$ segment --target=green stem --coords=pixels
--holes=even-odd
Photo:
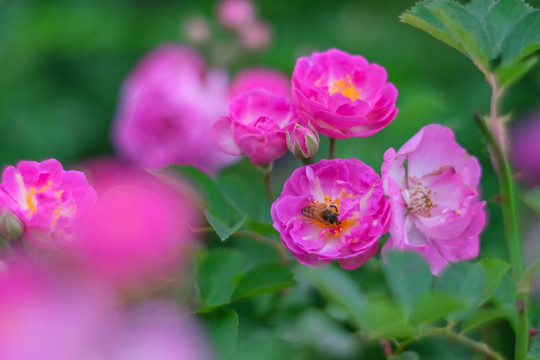
[[[314,164],[315,162],[315,157],[308,157],[310,158],[301,159],[301,160],[303,164],[303,165],[307,165]]]
[[[518,315],[515,330],[516,337],[515,352],[515,360],[526,360],[528,348],[528,293],[521,290],[518,286],[523,274],[524,266],[521,239],[517,212],[515,188],[512,169],[505,152],[505,130],[498,114],[498,103],[503,92],[497,86],[495,77],[490,73],[489,81],[492,88],[492,94],[488,124],[481,118],[477,117],[477,121],[487,140],[496,172],[498,176],[501,189],[501,205],[508,251],[511,264],[512,274],[516,288],[517,310]]]
[[[329,159],[334,159],[335,157],[335,147],[336,139],[330,138],[329,149]]]

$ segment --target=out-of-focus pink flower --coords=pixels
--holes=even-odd
[[[318,134],[312,126],[306,127],[297,124],[291,132],[287,132],[287,145],[290,152],[295,156],[301,159],[306,159],[314,156],[317,152],[319,148],[320,139]]]
[[[298,59],[292,76],[292,96],[296,106],[308,113],[314,118],[313,124],[318,132],[331,138],[341,139],[352,137],[365,137],[373,135],[389,124],[396,117],[398,110],[395,105],[398,92],[395,86],[387,81],[387,74],[384,68],[376,64],[370,64],[362,56],[349,54],[338,49],[331,49],[321,53],[315,52],[309,57],[302,57]]]
[[[538,140],[540,136],[540,109],[535,112],[522,122],[518,124],[512,134],[511,151],[513,160],[515,164],[516,170],[520,172],[524,180],[528,185],[535,186],[540,186],[540,155],[540,141]]]
[[[223,167],[232,164],[237,159],[222,152],[210,134],[210,129],[217,119],[226,112],[228,86],[226,73],[214,70],[206,70],[203,59],[193,50],[183,46],[170,44],[159,47],[146,56],[129,76],[123,85],[118,113],[115,122],[113,134],[114,143],[119,153],[124,157],[141,166],[153,169],[172,164],[191,165],[207,173],[213,174]]]
[[[378,238],[387,231],[390,218],[390,207],[385,197],[381,179],[373,169],[356,159],[339,159],[323,160],[318,163],[296,169],[285,183],[281,195],[271,206],[271,215],[276,229],[280,232],[282,243],[301,263],[310,266],[326,265],[336,258],[343,269],[356,269],[378,252]]]
[[[223,0],[219,2],[217,9],[218,20],[223,27],[229,29],[237,30],[255,21],[256,19],[255,10],[254,5],[251,0]]]
[[[393,212],[390,228],[390,237],[383,248],[383,252],[389,249],[408,250],[414,251],[424,256],[430,265],[433,274],[438,275],[448,263],[471,259],[477,256],[479,251],[479,235],[485,224],[485,201],[479,201],[478,186],[481,174],[481,168],[477,159],[469,154],[456,143],[452,130],[437,124],[432,124],[424,127],[396,152],[392,147],[386,151],[381,172]],[[406,161],[407,168],[403,167]]]
[[[238,34],[240,42],[246,49],[255,51],[259,50],[263,50],[267,48],[270,44],[272,40],[272,30],[269,24],[261,21],[255,21],[239,29],[239,33]]]
[[[246,92],[257,89],[264,89],[276,95],[290,97],[290,79],[282,72],[269,68],[259,67],[261,68],[254,68],[246,69],[236,75],[232,82],[229,95],[232,100],[243,92]]]
[[[58,276],[44,276],[33,269],[18,265],[10,268],[7,274],[0,276],[0,351],[0,358],[4,360],[68,360],[79,359],[84,360],[97,359],[120,360],[177,360],[181,359],[198,360],[209,360],[213,358],[204,336],[191,320],[184,316],[171,304],[163,302],[144,302],[128,309],[114,306],[114,299],[104,289],[82,284],[75,285]]]
[[[282,156],[287,151],[286,138],[286,129],[294,127],[293,117],[294,113],[292,103],[287,97],[277,96],[265,90],[258,89],[242,93],[230,103],[229,116],[221,117],[213,128],[213,135],[224,152],[234,155],[245,154],[256,165],[263,165],[271,162]]]
[[[89,274],[99,277],[109,283],[123,287],[143,286],[161,280],[184,266],[187,252],[193,244],[194,237],[190,229],[197,226],[200,218],[200,210],[196,202],[186,191],[186,186],[176,179],[170,178],[160,178],[138,169],[126,167],[110,161],[99,161],[88,165],[87,170],[92,183],[99,192],[97,206],[82,219],[77,242],[73,244],[73,259],[80,262],[83,268],[87,268]]]
[[[65,244],[73,240],[73,234],[75,230],[75,225],[79,218],[87,212],[94,206],[96,199],[96,192],[88,183],[85,175],[78,171],[64,171],[62,165],[55,159],[50,159],[42,162],[28,161],[21,161],[16,168],[10,165],[4,172],[2,178],[3,189],[9,194],[14,201],[7,203],[11,211],[19,216],[25,225],[23,237],[35,246],[50,248]]]

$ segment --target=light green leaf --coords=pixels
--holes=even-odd
[[[420,296],[430,291],[433,279],[429,266],[426,262],[423,257],[418,254],[412,252],[390,251],[385,254],[387,266],[383,266],[383,271],[386,279],[394,296],[402,303],[409,314],[412,312],[416,299]]]
[[[496,69],[495,74],[498,83],[501,88],[507,87],[511,85],[522,77],[538,63],[538,56],[532,56],[522,61],[511,63],[505,66],[501,66]]]
[[[240,229],[246,220],[247,216],[245,216],[231,226],[226,225],[224,222],[212,214],[209,210],[204,210],[205,216],[209,223],[223,242],[226,240],[233,234]]]
[[[488,300],[498,287],[504,275],[510,268],[509,264],[499,259],[491,258],[484,258],[478,263],[484,268],[486,276],[486,283],[480,299],[480,304],[481,304]]]
[[[271,292],[294,285],[291,271],[279,263],[272,262],[258,265],[246,273],[239,281],[233,296],[235,299],[257,295],[264,293]]]
[[[366,304],[365,298],[359,287],[350,277],[347,273],[333,266],[329,266],[322,268],[314,268],[302,266],[295,271],[300,275],[308,279],[322,295],[329,301],[334,303],[346,313],[358,328],[364,327],[366,320],[365,310]]]
[[[402,337],[409,337],[415,335],[417,330],[408,320],[407,314],[403,311],[402,306],[394,301],[386,299],[378,299],[369,303],[366,308],[366,326],[369,331],[369,337],[379,339],[383,338]]]
[[[215,307],[228,303],[236,286],[236,277],[240,274],[244,260],[243,255],[239,252],[235,250],[225,249],[217,249],[210,252],[202,259],[198,267],[197,278],[201,297],[205,306],[198,310],[203,311],[207,311]]]
[[[426,323],[443,318],[450,314],[463,309],[467,308],[467,302],[464,300],[450,294],[434,292],[430,292],[425,294],[417,299],[415,303],[411,318],[412,321],[418,323]]]
[[[237,314],[234,310],[218,309],[205,314],[201,314],[201,317],[211,340],[220,358],[227,358],[233,355],[236,350],[237,344],[239,319]]]

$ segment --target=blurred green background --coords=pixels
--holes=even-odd
[[[498,185],[487,154],[473,121],[473,112],[488,112],[490,89],[483,76],[463,55],[419,30],[399,22],[398,15],[413,5],[415,1],[403,0],[373,1],[283,0],[255,0],[258,16],[273,27],[273,42],[266,51],[248,54],[230,54],[233,35],[220,29],[215,14],[217,0],[122,0],[108,1],[86,0],[0,0],[0,164],[5,165],[24,159],[41,160],[52,157],[57,158],[67,166],[91,157],[114,153],[109,138],[109,130],[115,115],[119,91],[123,80],[140,58],[158,44],[173,41],[188,42],[182,30],[183,22],[192,16],[202,15],[209,21],[217,45],[201,48],[211,66],[228,63],[231,76],[243,67],[267,65],[291,74],[297,57],[333,47],[364,56],[370,61],[386,66],[390,80],[397,86],[399,114],[391,125],[370,138],[341,140],[337,144],[337,157],[356,157],[379,170],[384,150],[390,147],[398,148],[425,124],[437,122],[452,128],[462,146],[481,160],[484,170],[482,184],[485,197],[489,198],[497,194]],[[540,65],[512,87],[503,102],[503,112],[511,111],[517,120],[540,104]],[[498,204],[489,203],[489,225],[482,237],[482,255],[507,258],[502,238],[502,223]],[[299,163],[288,155],[276,164],[275,191],[279,194],[283,181]],[[318,313],[309,313],[303,320],[308,328],[311,321],[317,321]],[[523,208],[522,215],[525,226],[534,217]],[[324,139],[319,157],[327,156],[327,139]],[[529,4],[540,8],[540,0],[529,0]],[[253,337],[266,335],[260,330]]]

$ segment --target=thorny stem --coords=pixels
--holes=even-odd
[[[336,139],[332,138],[330,138],[329,147],[329,159],[334,159],[335,157],[335,147]]]
[[[462,344],[477,352],[484,354],[489,359],[500,360],[504,360],[503,356],[491,348],[485,343],[476,341],[452,330],[452,325],[441,328],[437,328],[407,339],[401,343],[396,349],[395,354],[399,354],[403,352],[404,348],[411,343],[416,342],[427,336],[445,336],[449,339]]]
[[[505,153],[505,132],[504,125],[499,118],[498,109],[502,91],[497,85],[495,75],[489,74],[489,81],[492,91],[489,120],[489,125],[481,118],[477,116],[477,121],[487,140],[496,172],[498,176],[501,189],[501,205],[504,223],[506,240],[516,292],[517,304],[517,320],[515,330],[516,339],[515,348],[515,359],[520,360],[526,359],[528,347],[528,292],[522,290],[518,286],[523,274],[524,266],[521,239],[518,222],[515,189],[512,169]]]

